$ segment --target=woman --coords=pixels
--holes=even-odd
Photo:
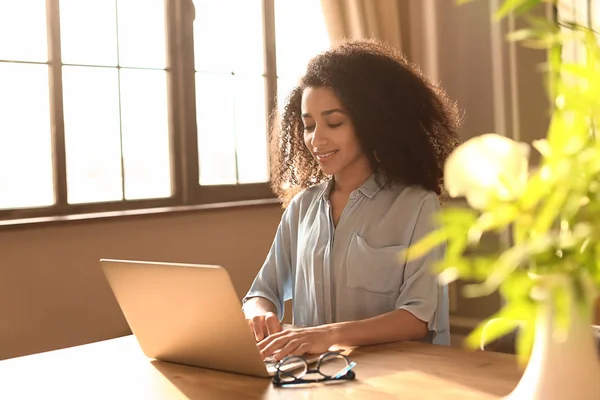
[[[289,355],[324,352],[333,344],[355,346],[403,340],[425,340],[439,344],[449,344],[447,288],[439,286],[430,269],[433,262],[442,257],[444,249],[440,247],[418,261],[403,263],[398,260],[399,252],[435,228],[431,218],[439,208],[438,196],[442,193],[444,160],[457,145],[458,111],[442,90],[427,79],[397,51],[378,42],[371,40],[348,42],[311,59],[304,76],[288,98],[272,141],[272,187],[286,205],[274,242],[263,266],[244,300],[243,310],[253,329],[263,356],[273,356],[277,360]],[[280,323],[287,299],[293,299],[293,323],[301,329],[283,330]]]

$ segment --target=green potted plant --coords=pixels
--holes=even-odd
[[[528,165],[530,146],[495,134],[482,135],[465,142],[450,155],[445,166],[445,187],[450,197],[464,197],[470,207],[443,207],[437,216],[439,228],[410,247],[403,255],[406,260],[419,258],[436,246],[447,243],[446,256],[435,267],[441,281],[446,284],[458,279],[470,281],[464,288],[463,295],[470,297],[484,296],[498,290],[504,299],[502,309],[478,326],[465,341],[468,346],[477,348],[517,329],[516,347],[518,358],[526,366],[522,379],[509,398],[534,400],[573,399],[600,399],[600,366],[591,328],[593,306],[600,288],[600,56],[599,35],[590,28],[570,21],[552,20],[535,17],[531,11],[555,2],[547,0],[505,0],[495,16],[500,19],[513,12],[529,22],[529,28],[509,33],[509,39],[547,51],[546,75],[551,117],[546,137],[532,144],[542,157],[535,170]],[[495,252],[478,252],[482,235],[507,231],[510,235],[512,244]],[[568,42],[575,42],[585,51],[580,60],[572,62],[563,61],[562,48]]]

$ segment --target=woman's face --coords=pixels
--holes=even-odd
[[[319,164],[324,173],[330,175],[363,172],[362,170],[369,167],[369,163],[360,145],[351,118],[330,89],[323,87],[308,87],[303,91],[301,110],[304,127],[304,140],[305,144]]]

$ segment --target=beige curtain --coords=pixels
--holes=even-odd
[[[377,38],[401,49],[402,45],[401,40],[401,0],[321,0],[321,4],[327,29],[331,43],[335,44],[342,40],[348,39]]]

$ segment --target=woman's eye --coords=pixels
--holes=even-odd
[[[309,125],[304,127],[304,132],[310,133],[314,131],[316,127],[314,126],[316,125]],[[344,123],[340,123],[332,124],[331,123],[326,125],[331,129],[334,129],[342,125]]]

